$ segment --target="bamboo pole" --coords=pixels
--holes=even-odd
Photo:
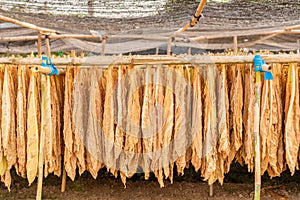
[[[65,34],[61,35],[49,35],[48,37],[51,39],[64,39],[68,38],[85,39],[94,39],[99,37],[97,36],[90,35],[70,34]],[[0,42],[11,42],[24,41],[28,41],[37,40],[38,38],[38,36],[16,36],[14,37],[0,37]],[[45,39],[45,36],[42,36],[42,39]]]
[[[84,39],[96,39],[100,37],[95,35],[91,35],[75,34],[59,34],[57,35],[50,35],[49,38],[52,39],[64,39],[69,38]]]
[[[0,37],[0,42],[12,42],[25,41],[29,41],[38,40],[38,36],[18,36],[14,37]]]
[[[11,23],[27,28],[31,29],[36,30],[44,34],[50,34],[48,33],[56,34],[57,32],[56,30],[45,28],[39,27],[35,25],[25,22],[20,21],[12,18],[1,15],[0,16],[0,20],[3,21]]]
[[[191,21],[182,28],[181,28],[174,33],[174,37],[175,37],[180,33],[181,33],[185,31],[189,28],[194,26],[197,22],[198,20],[197,16],[198,18],[201,14],[204,8],[207,1],[208,0],[201,0],[201,2],[200,2],[196,11]]]
[[[41,58],[42,52],[42,34],[40,33],[38,33],[38,40],[37,44],[38,52],[38,57]]]
[[[147,40],[164,41],[168,41],[169,37],[161,36],[145,35],[137,35],[131,34],[129,35],[106,35],[105,37],[109,38],[110,39],[142,39]]]
[[[232,64],[253,63],[253,55],[233,56],[198,56],[200,55],[192,56],[182,56],[178,57],[172,56],[160,55],[158,56],[133,56],[129,57],[123,56],[124,57],[114,56],[100,56],[80,58],[53,58],[52,63],[59,68],[62,66],[74,65],[75,66],[102,66],[106,67],[112,63],[117,64],[115,65],[122,64],[142,65],[147,64],[192,64]],[[266,62],[271,63],[300,63],[300,54],[280,54],[278,55],[262,55],[262,57]],[[3,64],[28,65],[40,65],[42,61],[40,58],[6,58],[0,58],[0,63]]]
[[[256,76],[255,85],[255,107],[254,126],[254,132],[255,160],[255,194],[254,199],[256,200],[260,200],[261,179],[261,164],[260,157],[261,159],[260,150],[260,133],[259,129],[260,125],[260,111],[261,91],[261,72],[255,72],[255,78]]]
[[[242,36],[261,35],[280,34],[300,34],[300,30],[292,30],[288,31],[284,30],[277,30],[275,31],[270,31],[264,32],[260,31],[256,32],[244,32],[242,31],[238,32],[222,33],[224,34],[210,35],[214,33],[212,33],[208,36],[203,36],[191,37],[190,40],[191,42],[207,40],[218,39],[223,38],[234,37],[235,35],[239,37]],[[160,36],[146,35],[106,35],[108,36],[104,36],[108,39],[140,39],[158,41],[168,41],[169,37]],[[49,39],[64,39],[68,38],[83,39],[96,39],[100,37],[95,35],[72,34],[58,34],[56,35],[48,35]],[[26,41],[30,41],[37,40],[39,36],[17,36],[13,37],[0,37],[0,42],[9,42]],[[184,42],[184,39],[180,38],[175,38],[175,41],[180,42]],[[45,39],[45,36],[42,36],[42,39]]]
[[[112,39],[142,39],[147,40],[162,41],[166,41],[170,38],[168,37],[161,36],[147,35],[109,35],[105,36],[102,37],[104,37]],[[58,34],[56,35],[49,35],[49,38],[52,39],[64,39],[68,38],[85,39],[97,39],[100,37],[96,35],[92,35],[74,34]],[[0,41],[3,42],[23,41],[37,40],[37,36],[16,36],[14,37],[0,37]],[[179,38],[177,39],[180,41],[183,39]],[[44,36],[43,40],[45,38]]]
[[[234,54],[237,55],[238,53],[238,38],[239,37],[235,36],[233,38],[233,44]]]
[[[300,31],[296,30],[287,31],[285,30],[277,30],[273,31],[267,31],[249,32],[250,31],[244,32],[241,31],[237,32],[224,33],[220,34],[212,35],[211,34],[206,36],[199,36],[191,38],[190,39],[191,42],[194,42],[206,40],[211,40],[215,39],[228,38],[236,36],[240,37],[243,36],[249,36],[262,35],[279,34],[277,35],[284,34],[300,34]]]
[[[267,40],[277,36],[281,34],[282,33],[273,33],[273,34],[266,36],[260,39],[253,42],[250,42],[243,45],[243,48],[245,48],[253,46]]]
[[[292,26],[285,28],[286,31],[290,31],[294,29],[300,29],[300,25],[296,25]]]

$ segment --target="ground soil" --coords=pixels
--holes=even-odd
[[[51,175],[44,180],[43,191],[43,199],[73,199],[77,200],[82,199],[215,199],[219,200],[244,199],[253,199],[253,174],[247,172],[246,168],[239,166],[233,166],[232,171],[225,178],[225,182],[222,187],[219,183],[214,183],[214,196],[209,198],[209,186],[191,169],[186,171],[186,175],[182,177],[176,176],[173,185],[166,179],[164,188],[161,189],[155,178],[151,177],[149,181],[144,180],[142,175],[136,175],[128,181],[126,190],[118,177],[117,180],[104,170],[99,171],[98,179],[94,180],[89,173],[84,173],[81,177],[77,176],[75,181],[67,180],[67,188],[65,193],[60,193],[61,178]],[[293,200],[300,199],[300,173],[299,171],[292,177],[289,172],[283,173],[281,177],[271,179],[266,175],[262,177],[262,200],[282,199],[288,199]],[[0,186],[0,199],[35,199],[37,185],[35,181],[29,188],[26,178],[25,180],[13,174],[13,182],[10,193],[7,190],[2,183]]]

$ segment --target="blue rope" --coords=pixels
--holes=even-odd
[[[272,73],[268,71],[266,71],[262,69],[263,65],[267,64],[266,63],[262,58],[260,55],[256,55],[254,58],[253,63],[254,61],[254,71],[257,72],[264,72],[264,80],[272,80],[274,79]]]
[[[49,68],[51,69],[51,73],[49,74],[47,74],[47,76],[58,75],[59,75],[59,72],[57,68],[52,64],[52,60],[49,58],[45,56],[42,57],[42,62],[41,66],[44,67]]]

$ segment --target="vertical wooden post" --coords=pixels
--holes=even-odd
[[[46,49],[46,53],[47,57],[51,58],[49,57],[51,57],[51,53],[50,42],[49,38],[46,34],[45,41]]]
[[[159,47],[157,47],[156,50],[156,55],[160,54],[159,53]]]
[[[41,110],[41,124],[40,141],[39,151],[38,168],[38,178],[37,191],[36,200],[41,200],[42,196],[42,190],[44,171],[44,141],[44,133],[45,133],[44,129],[45,129],[43,121],[46,120],[45,112],[43,112],[45,108],[44,109],[45,94],[44,96],[46,79],[45,75],[42,75],[41,80],[41,106],[40,104]]]
[[[236,36],[233,37],[233,41],[234,47],[233,46],[234,51],[234,54],[237,55],[238,51],[238,37]]]
[[[255,78],[256,76],[255,85],[255,107],[254,126],[254,135],[255,155],[255,194],[254,199],[256,200],[260,200],[261,180],[261,164],[260,157],[261,159],[260,150],[260,111],[261,91],[261,72],[255,72]]]
[[[40,59],[42,52],[42,35],[39,31],[38,36],[38,41],[37,45],[38,49],[38,56]]]
[[[106,42],[107,39],[106,36],[103,36],[102,39],[102,46],[101,55],[104,56],[105,56],[105,52]]]
[[[43,112],[45,108],[44,107],[45,101],[43,93],[45,92],[45,87],[46,79],[45,75],[42,75],[41,80],[41,87],[42,85],[41,92],[41,126],[42,124],[40,135],[39,157],[38,168],[38,178],[37,193],[36,198],[37,200],[41,200],[42,196],[43,174],[44,175],[44,139],[45,135],[44,137],[45,130],[44,132],[45,127],[43,127],[43,121],[46,120],[45,112]],[[51,54],[50,43],[48,35],[46,35],[45,41],[46,49],[46,53],[47,57],[51,57]]]
[[[167,51],[167,55],[171,55],[172,41],[172,37],[170,37],[168,42]]]
[[[191,47],[189,47],[188,50],[188,55],[191,55]]]
[[[214,184],[210,185],[209,192],[209,196],[212,197],[213,197],[213,193],[214,195],[213,190],[213,185]]]
[[[298,38],[297,40],[297,46],[298,50],[297,48],[297,53],[300,54],[300,40]]]
[[[63,163],[63,168],[62,181],[61,188],[61,192],[65,192],[66,187],[66,183],[67,177],[65,167]]]

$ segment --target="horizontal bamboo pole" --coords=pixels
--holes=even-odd
[[[290,31],[294,29],[300,29],[300,25],[296,25],[292,26],[285,28],[285,30]]]
[[[142,39],[146,40],[163,41],[168,41],[169,37],[158,36],[154,36],[148,35],[149,36],[137,35],[106,35],[102,37],[100,37],[101,41],[103,38],[104,37],[108,39]],[[49,38],[52,39],[64,39],[68,38],[85,39],[95,39],[99,38],[99,36],[93,35],[73,34],[60,34],[56,35],[49,35]],[[28,41],[37,40],[38,38],[38,36],[17,36],[15,37],[0,37],[0,42],[7,42],[24,41]],[[181,38],[177,38],[176,41],[183,41],[183,39]],[[45,39],[45,36],[43,36],[43,39]]]
[[[20,21],[12,18],[1,15],[0,16],[0,20],[3,21],[11,23],[27,28],[31,29],[36,30],[44,34],[48,34],[50,33],[55,34],[57,31],[56,30],[40,27],[37,26],[29,23]]]
[[[206,56],[208,55],[201,56],[184,56],[180,57],[170,56],[133,56],[129,57],[107,56],[100,56],[80,58],[53,58],[52,61],[55,66],[67,66],[71,65],[76,66],[97,66],[120,65],[122,64],[127,65],[134,65],[157,64],[224,64],[247,63],[252,63],[254,57],[253,55],[241,56]],[[280,54],[278,55],[268,55],[262,56],[265,61],[269,63],[300,63],[300,54]],[[43,61],[39,58],[0,58],[0,64],[30,65],[40,65]]]
[[[223,34],[217,35],[201,36],[190,38],[190,41],[193,42],[206,40],[219,39],[224,38],[228,38],[236,36],[240,37],[245,36],[251,36],[262,35],[266,35],[279,34],[277,35],[284,34],[300,34],[300,31],[298,30],[289,30],[291,31],[283,30],[278,30],[274,31],[260,32],[245,33],[238,34],[238,33]]]
[[[149,40],[162,41],[166,41],[170,38],[165,36],[160,36],[144,35],[138,35],[134,34],[136,35],[108,35],[105,37],[112,39],[140,39]]]
[[[245,43],[245,45],[244,43],[242,47],[245,48],[250,47],[263,42],[264,41],[268,40],[281,34],[279,33],[273,33],[275,34],[268,35],[260,39],[253,42]]]
[[[15,37],[0,37],[0,42],[12,42],[23,41],[27,41],[38,40],[38,36],[19,36]]]
[[[49,38],[52,39],[62,39],[69,38],[84,39],[92,39],[99,38],[99,36],[92,35],[76,34],[59,34],[55,35],[50,35]]]
[[[64,34],[60,35],[49,35],[49,38],[52,39],[63,39],[68,38],[85,39],[91,39],[100,38],[97,36],[89,35],[71,34]],[[0,37],[0,42],[10,42],[25,41],[29,41],[38,40],[38,36],[18,36],[14,37]],[[45,39],[45,37],[43,34],[42,39]]]
[[[241,36],[252,35],[256,35],[285,34],[300,34],[300,30],[296,30],[286,31],[280,30],[278,31],[260,32],[248,34],[244,33],[243,34],[239,34],[233,33],[220,35],[200,36],[195,37],[191,38],[190,39],[191,42],[195,42],[199,41],[216,39],[233,37],[236,36],[240,37]],[[160,36],[142,35],[106,35],[104,36],[108,39],[142,39],[146,40],[163,41],[168,41],[169,37]],[[64,39],[68,38],[85,39],[96,39],[100,37],[95,35],[73,34],[58,34],[56,35],[49,35],[50,40],[51,39]],[[38,36],[17,36],[13,37],[0,37],[0,42],[10,42],[25,41],[29,41],[38,40]],[[185,41],[183,38],[175,38],[175,41],[178,42]],[[42,39],[45,39],[45,36],[42,36]],[[102,40],[103,36],[99,38]]]

